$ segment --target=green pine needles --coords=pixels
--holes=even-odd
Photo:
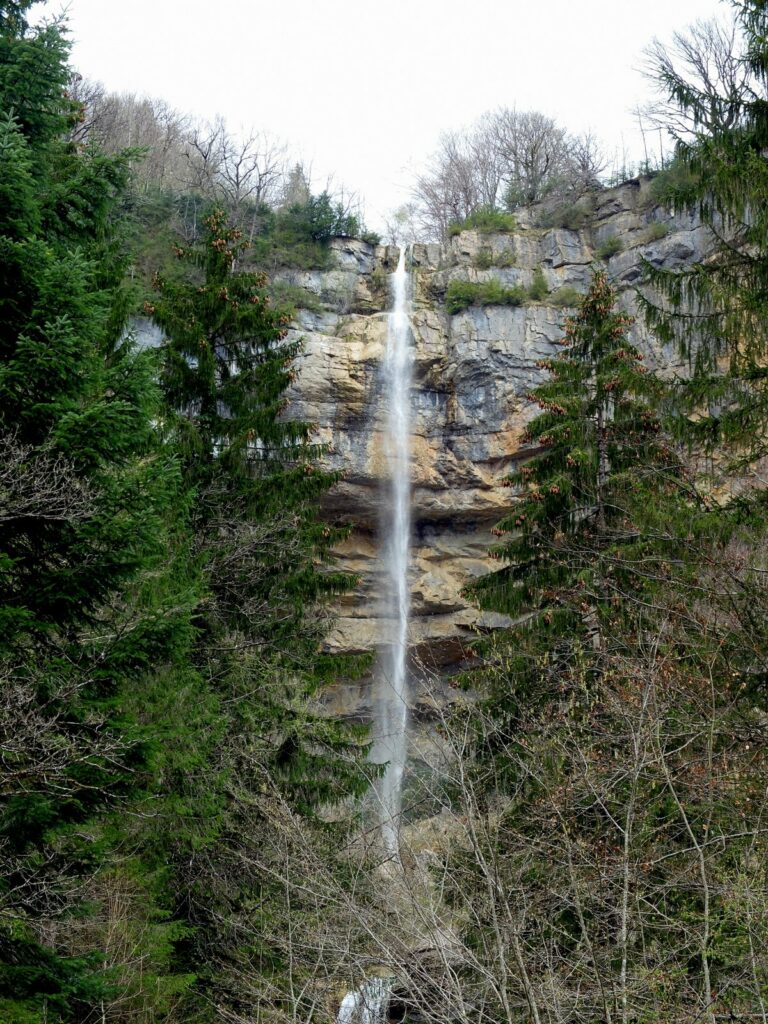
[[[675,208],[695,212],[708,230],[707,257],[680,269],[662,269],[646,264],[646,278],[651,288],[642,301],[648,323],[663,341],[675,341],[690,358],[692,374],[678,389],[682,412],[695,412],[696,426],[687,433],[711,447],[725,443],[743,460],[753,461],[765,452],[766,388],[765,355],[768,350],[768,329],[764,310],[768,291],[768,166],[765,155],[768,144],[768,14],[762,1],[742,0],[733,4],[741,52],[730,56],[739,68],[738,87],[725,91],[707,78],[697,82],[675,68],[671,61],[658,61],[654,76],[660,92],[680,111],[676,126],[669,129],[676,143],[674,173],[664,175],[668,182],[663,199]]]
[[[666,475],[678,466],[675,455],[660,434],[660,423],[651,401],[660,391],[659,381],[646,371],[641,353],[626,338],[632,319],[615,308],[615,294],[604,271],[597,271],[576,315],[566,320],[562,352],[538,365],[549,377],[528,396],[541,411],[528,425],[525,436],[527,451],[508,483],[521,491],[513,512],[495,528],[501,540],[491,554],[507,565],[475,583],[470,591],[483,607],[515,616],[535,616],[548,625],[557,614],[581,620],[598,595],[597,566],[618,545],[637,537],[636,513],[628,510],[628,499],[636,508],[638,495],[663,486]]]

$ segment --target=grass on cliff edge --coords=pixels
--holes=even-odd
[[[448,237],[454,237],[466,230],[475,230],[485,234],[500,232],[513,232],[517,226],[515,217],[511,214],[485,207],[481,207],[468,216],[465,220],[452,222],[448,228]]]
[[[497,305],[517,306],[527,301],[541,302],[550,294],[542,269],[537,267],[529,287],[525,289],[522,285],[505,286],[496,279],[479,282],[456,280],[449,282],[445,294],[445,304],[448,313],[452,315],[474,305],[482,306]]]

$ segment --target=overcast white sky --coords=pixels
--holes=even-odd
[[[109,89],[161,96],[181,110],[209,118],[222,113],[231,126],[269,129],[289,143],[293,152],[312,164],[319,185],[329,173],[364,197],[369,226],[380,227],[384,214],[407,199],[409,185],[441,131],[466,124],[487,109],[502,105],[541,110],[574,131],[593,129],[611,153],[625,146],[635,158],[642,156],[631,110],[648,94],[638,70],[644,46],[655,36],[665,39],[694,20],[728,12],[719,0],[283,0],[70,0],[68,6],[76,66],[85,76],[102,81]],[[47,1],[45,12],[61,11],[61,0]]]

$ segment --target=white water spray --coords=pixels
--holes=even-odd
[[[388,318],[387,344],[384,365],[384,388],[387,404],[385,443],[388,494],[381,520],[385,573],[386,631],[382,656],[374,685],[374,741],[371,758],[377,764],[388,764],[385,773],[378,781],[376,789],[382,838],[386,851],[399,863],[398,835],[402,784],[405,764],[408,688],[408,631],[410,604],[408,577],[411,525],[410,496],[410,392],[412,371],[411,332],[408,314],[408,277],[405,266],[405,251],[401,248],[396,272],[391,275],[392,309]],[[341,1003],[335,1024],[386,1024],[393,980],[371,976],[359,988],[347,993]]]
[[[372,758],[377,763],[388,762],[388,767],[377,788],[383,842],[390,853],[398,856],[398,820],[401,808],[401,792],[405,762],[408,689],[408,631],[410,604],[408,580],[411,525],[410,509],[411,433],[410,397],[413,355],[410,344],[411,332],[408,311],[408,277],[405,266],[405,251],[401,248],[397,269],[391,277],[392,309],[389,315],[384,375],[388,406],[385,440],[389,494],[382,525],[383,530],[388,632],[376,691],[375,728]]]
[[[366,980],[358,989],[348,992],[342,1001],[336,1018],[337,1024],[382,1024],[386,1019],[392,985],[391,979],[373,977]]]

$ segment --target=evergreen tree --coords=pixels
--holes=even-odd
[[[68,78],[67,43],[60,26],[28,27],[25,16],[32,3],[0,3],[0,364],[0,718],[4,770],[0,784],[0,1017],[9,1023],[84,1019],[97,1004],[109,1002],[117,978],[104,915],[111,899],[105,882],[129,871],[130,854],[123,844],[119,869],[113,852],[125,842],[125,830],[111,814],[143,795],[153,782],[153,732],[129,708],[128,693],[138,706],[147,677],[189,642],[189,596],[169,585],[168,552],[175,523],[169,509],[182,500],[178,470],[154,427],[159,398],[152,355],[135,353],[124,335],[126,305],[120,284],[125,269],[119,233],[115,229],[116,205],[126,181],[126,161],[79,151],[67,141],[73,110],[62,88]],[[155,893],[145,880],[134,887],[145,923],[154,918],[155,937],[144,950],[160,1002],[171,943]],[[151,966],[156,953],[164,965],[153,979]],[[89,905],[98,874],[102,889]]]
[[[468,1000],[496,1020],[682,1020],[756,1013],[765,1001],[764,747],[753,747],[764,731],[764,680],[765,588],[748,555],[764,535],[752,532],[760,514],[748,501],[723,510],[702,499],[662,430],[655,405],[663,393],[626,337],[628,319],[613,310],[614,293],[601,272],[566,327],[563,353],[541,365],[550,375],[530,396],[543,411],[528,424],[529,449],[512,481],[521,485],[521,499],[501,527],[496,555],[510,564],[473,585],[481,606],[510,613],[516,621],[478,646],[483,658],[467,677],[478,695],[468,710],[458,708],[457,743],[464,759],[452,790],[466,841],[445,856],[446,898],[458,907],[473,907],[464,930]],[[476,741],[467,758],[467,717]]]
[[[502,540],[492,555],[510,564],[478,581],[471,590],[483,607],[515,616],[525,615],[530,625],[548,625],[565,617],[570,626],[584,620],[584,607],[604,602],[610,594],[603,574],[618,548],[639,542],[638,515],[651,515],[654,495],[662,492],[679,469],[678,458],[660,433],[660,421],[651,401],[660,395],[660,382],[643,367],[643,357],[626,337],[632,318],[614,309],[616,297],[604,271],[598,270],[575,316],[566,320],[562,352],[538,365],[550,376],[528,396],[542,411],[527,426],[525,437],[529,447],[507,484],[522,488],[513,512],[495,528]],[[565,621],[558,621],[557,630],[565,628]]]
[[[651,75],[680,116],[668,130],[676,142],[674,167],[660,178],[656,193],[676,208],[695,212],[709,231],[707,258],[670,271],[646,265],[646,277],[652,288],[644,303],[647,320],[663,341],[676,339],[691,359],[693,373],[680,389],[682,408],[696,411],[696,427],[689,420],[680,426],[689,438],[696,436],[713,446],[723,442],[735,445],[738,451],[754,459],[764,453],[767,398],[765,356],[768,346],[768,330],[765,309],[768,286],[768,10],[762,0],[737,0],[732,4],[741,34],[742,52],[734,58],[743,68],[741,88],[722,91],[706,73],[697,81],[658,55]]]
[[[314,663],[319,633],[303,634],[308,609],[322,599],[344,591],[356,582],[348,575],[331,570],[330,549],[345,533],[319,521],[317,502],[337,477],[316,466],[319,449],[311,444],[309,426],[285,417],[285,390],[292,378],[299,342],[286,340],[288,316],[270,309],[263,275],[234,269],[242,246],[239,230],[229,227],[222,211],[216,210],[206,220],[204,237],[198,249],[177,251],[192,266],[189,279],[178,284],[158,280],[159,301],[148,308],[169,339],[164,347],[163,384],[170,408],[178,410],[176,429],[188,479],[198,492],[193,521],[202,551],[210,544],[208,576],[215,591],[214,611],[205,628],[237,632],[300,665]],[[281,532],[282,540],[259,546],[258,523]]]
[[[263,275],[236,269],[244,247],[238,230],[229,226],[223,211],[215,210],[205,219],[205,234],[197,248],[177,250],[189,273],[182,282],[157,281],[159,299],[148,309],[165,332],[162,379],[184,463],[184,474],[195,493],[191,514],[195,554],[207,592],[194,620],[199,634],[192,657],[217,700],[224,739],[212,753],[206,771],[210,792],[219,794],[218,810],[176,847],[178,899],[194,932],[188,948],[190,961],[208,995],[233,1010],[244,1009],[260,976],[273,999],[281,999],[289,966],[285,872],[302,869],[279,861],[282,816],[300,814],[305,818],[304,841],[320,840],[328,830],[317,813],[323,807],[365,790],[363,736],[322,714],[317,702],[319,687],[347,667],[321,652],[328,621],[322,605],[331,596],[349,589],[357,581],[331,567],[331,548],[345,533],[320,521],[317,503],[336,477],[320,469],[308,426],[285,417],[285,390],[292,377],[298,343],[287,337],[287,317],[270,307]],[[300,927],[301,899],[292,902],[291,931]]]
[[[604,271],[597,270],[575,316],[567,318],[561,353],[538,364],[549,376],[528,396],[542,411],[529,422],[525,436],[528,446],[508,483],[521,489],[513,510],[494,530],[501,540],[490,553],[506,565],[474,582],[467,592],[482,608],[512,616],[513,625],[495,640],[480,645],[492,663],[501,658],[503,672],[486,672],[484,665],[468,677],[486,692],[484,708],[495,724],[491,734],[484,728],[484,744],[489,754],[505,747],[529,716],[539,714],[569,688],[564,681],[575,674],[598,682],[610,651],[621,645],[621,633],[630,629],[631,606],[652,580],[661,578],[660,565],[676,547],[667,525],[671,507],[684,524],[690,516],[686,477],[675,451],[665,438],[652,402],[661,392],[660,381],[644,369],[642,356],[626,337],[632,319],[614,308],[616,297]],[[502,763],[513,765],[505,754]]]

